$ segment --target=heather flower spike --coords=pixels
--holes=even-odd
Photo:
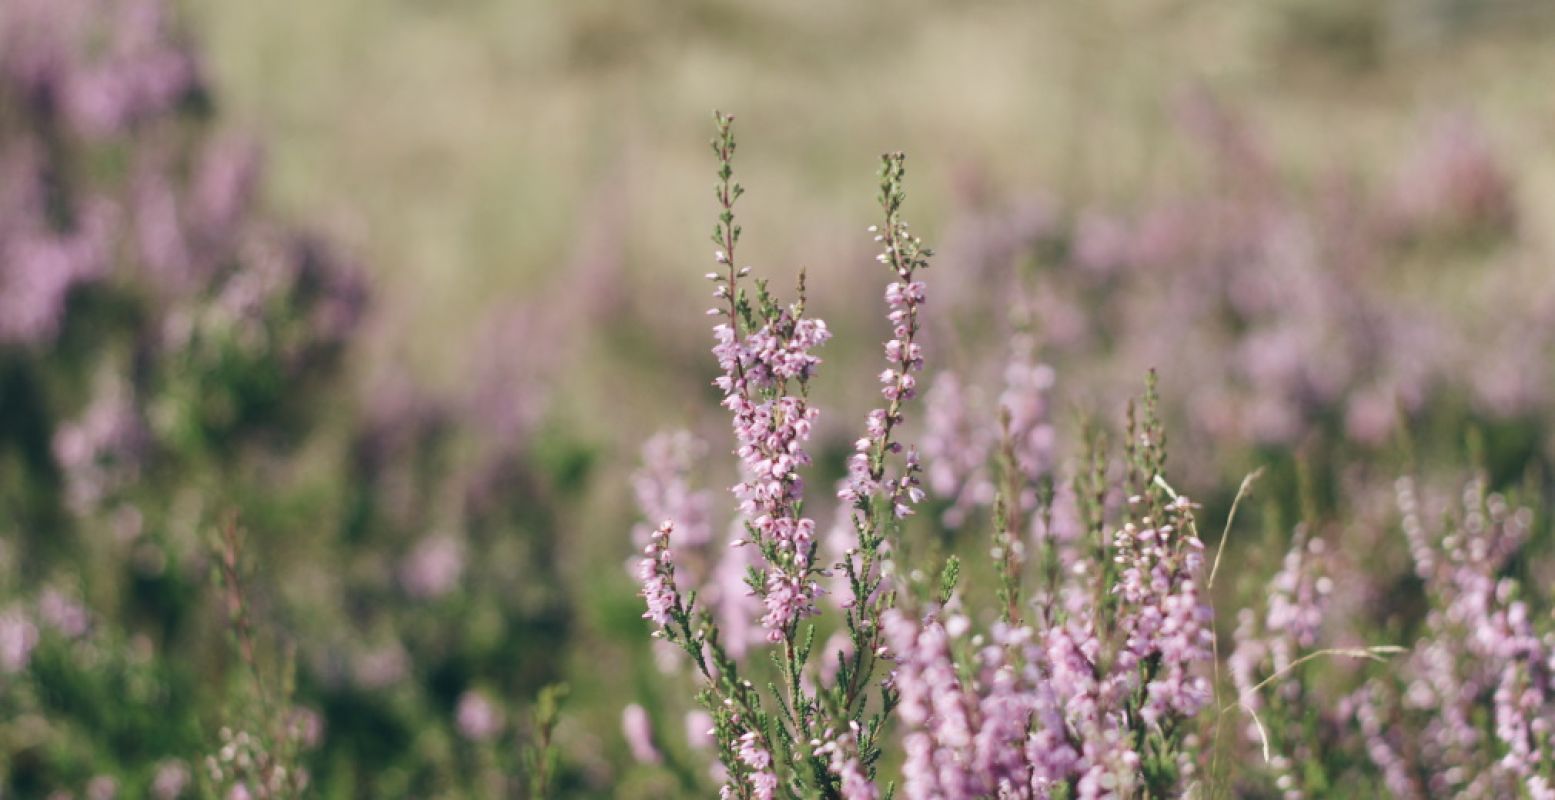
[[[714,355],[721,371],[715,382],[731,421],[742,477],[732,488],[743,533],[732,544],[757,551],[746,574],[749,592],[760,600],[760,622],[779,677],[766,701],[724,647],[716,616],[696,607],[694,594],[683,598],[675,585],[675,563],[667,542],[674,526],[668,523],[653,534],[638,568],[650,619],[660,636],[679,644],[698,667],[720,757],[728,774],[724,796],[761,799],[786,794],[861,797],[878,797],[873,782],[881,730],[895,698],[884,686],[874,704],[868,701],[885,648],[880,638],[880,613],[894,602],[879,565],[887,538],[922,498],[916,452],[905,451],[893,434],[905,419],[904,408],[915,396],[923,361],[918,314],[926,292],[916,273],[927,265],[929,252],[901,220],[903,156],[891,153],[882,159],[880,259],[894,273],[885,295],[892,336],[885,346],[887,368],[880,377],[885,406],[871,413],[844,492],[852,508],[857,544],[839,566],[856,601],[847,612],[848,645],[824,656],[831,664],[829,685],[816,686],[808,670],[815,630],[805,622],[820,613],[818,602],[829,565],[820,562],[815,520],[806,515],[803,470],[812,461],[807,447],[819,413],[809,402],[809,385],[822,361],[813,352],[831,337],[825,322],[806,315],[803,273],[793,303],[780,302],[764,279],[745,286],[750,271],[736,260],[741,232],[733,207],[744,190],[733,178],[733,118],[718,114],[712,148],[718,160],[713,284]]]

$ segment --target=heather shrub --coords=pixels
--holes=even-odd
[[[1244,571],[1230,591],[1215,585],[1228,546],[1245,571],[1258,560],[1234,554],[1233,519],[1259,476],[1248,475],[1232,500],[1213,552],[1199,531],[1200,509],[1169,482],[1159,382],[1152,371],[1142,401],[1129,403],[1116,454],[1102,426],[1083,425],[1077,454],[1067,455],[1050,405],[1056,371],[1038,362],[1033,336],[1014,339],[992,415],[949,373],[935,381],[928,410],[909,425],[927,358],[920,338],[931,293],[920,276],[933,255],[902,221],[904,160],[898,153],[882,158],[882,224],[870,227],[890,271],[882,407],[870,412],[836,491],[836,519],[829,530],[817,529],[803,473],[815,471],[807,442],[822,412],[809,401],[829,330],[807,314],[802,273],[796,299],[786,303],[733,257],[742,230],[734,218],[732,118],[720,116],[713,146],[718,159],[714,349],[741,479],[731,487],[734,522],[721,538],[714,494],[695,485],[708,446],[686,432],[659,435],[647,443],[633,489],[646,520],[632,534],[643,555],[636,566],[661,671],[671,685],[693,687],[699,710],[652,692],[654,706],[685,709],[683,746],[666,733],[670,712],[627,707],[622,729],[639,763],[669,766],[686,793],[715,783],[723,797],[1012,797],[1321,796],[1363,787],[1397,796],[1546,796],[1549,777],[1550,614],[1547,598],[1529,596],[1514,573],[1538,569],[1524,548],[1536,518],[1476,477],[1440,528],[1428,525],[1412,478],[1397,479],[1398,514],[1367,510],[1387,486],[1363,478],[1339,501],[1353,517],[1345,526],[1326,521],[1306,479],[1301,523],[1285,535],[1278,504],[1267,505],[1271,545],[1289,548],[1263,577]],[[1254,601],[1218,624],[1215,607],[1237,597]],[[922,429],[928,470],[907,431]]]
[[[869,413],[838,492],[839,519],[825,550],[806,508],[801,469],[811,462],[804,444],[819,412],[806,401],[821,360],[810,352],[829,338],[825,323],[806,317],[802,276],[797,300],[783,303],[734,261],[740,231],[732,210],[743,189],[732,181],[732,118],[718,117],[719,218],[715,231],[715,355],[723,372],[715,382],[731,412],[743,480],[731,489],[739,509],[730,548],[710,567],[705,496],[691,494],[672,464],[660,463],[664,439],[653,441],[638,492],[646,511],[671,514],[649,535],[638,570],[655,636],[682,648],[687,669],[695,675],[726,797],[825,796],[880,797],[889,730],[899,726],[901,790],[910,797],[1166,795],[1196,786],[1203,738],[1199,715],[1211,702],[1212,613],[1201,593],[1207,567],[1190,502],[1169,486],[1153,377],[1140,413],[1130,410],[1124,461],[1112,463],[1098,438],[1062,502],[1055,497],[1049,442],[1039,441],[1028,404],[1006,403],[996,441],[990,569],[973,571],[999,588],[961,588],[961,560],[952,553],[937,565],[926,542],[907,535],[907,522],[924,499],[918,450],[900,440],[926,359],[918,337],[930,252],[902,221],[904,158],[894,153],[881,159],[882,225],[870,226],[892,276],[885,295],[892,337],[886,344],[881,407]],[[727,576],[741,574],[758,607],[746,608]],[[729,620],[759,613],[760,639],[746,635],[745,625]],[[675,548],[682,525],[691,533],[685,568]],[[827,583],[835,623],[820,613]],[[1027,519],[1040,520],[1041,536],[1027,537]],[[992,619],[970,603],[995,605]],[[1029,566],[1041,577],[1027,588]],[[770,652],[771,671],[757,654]]]
[[[3,346],[6,543],[3,562],[9,655],[0,703],[6,709],[5,786],[22,795],[71,786],[153,782],[152,766],[166,758],[167,784],[189,785],[187,760],[205,747],[202,718],[220,686],[192,679],[221,662],[201,642],[221,644],[220,628],[200,610],[209,572],[201,536],[212,506],[235,502],[236,477],[279,462],[306,433],[320,387],[358,323],[365,294],[355,269],[310,235],[271,224],[254,213],[256,149],[212,125],[198,61],[160,3],[21,3],[0,11],[5,57],[0,73],[0,157],[6,176],[0,223],[6,332]]]
[[[1426,119],[1395,159],[1364,174],[1344,167],[1314,178],[1296,177],[1269,152],[1268,137],[1205,91],[1178,100],[1179,136],[1188,175],[1128,201],[1106,203],[1039,193],[1004,203],[972,203],[948,228],[946,253],[967,275],[949,287],[934,331],[962,356],[933,379],[930,420],[954,420],[965,398],[959,384],[993,384],[1007,367],[1000,343],[1017,334],[1034,338],[1045,361],[1062,374],[1050,403],[1115,404],[1149,367],[1171,364],[1161,375],[1164,412],[1177,429],[1184,479],[1195,488],[1235,482],[1244,464],[1268,463],[1297,453],[1348,464],[1377,461],[1404,430],[1458,447],[1466,425],[1489,431],[1501,480],[1537,453],[1551,386],[1552,296],[1543,245],[1519,225],[1518,177],[1472,118],[1454,113]],[[992,283],[999,291],[970,290]]]
[[[542,686],[557,680],[571,614],[552,583],[557,501],[579,491],[590,467],[587,450],[572,436],[535,434],[546,415],[545,363],[511,360],[515,347],[555,322],[524,308],[494,319],[465,389],[437,393],[395,375],[354,380],[348,365],[373,327],[366,274],[325,237],[268,213],[263,202],[259,148],[222,124],[201,60],[167,3],[156,0],[22,2],[0,7],[0,174],[0,473],[0,794],[295,796],[308,792],[504,794],[520,784],[520,751],[537,734],[528,709]],[[219,533],[230,514],[240,514],[246,534],[241,560]]]
[[[1209,81],[1173,97],[1125,63],[1074,67],[1074,108],[1038,96],[1034,117],[992,107],[1031,86],[988,68],[1029,18],[1089,51],[1118,20],[1237,46],[1192,3],[1167,15],[1122,4],[901,9],[887,16],[837,6],[496,4],[381,10],[326,3],[301,15],[155,0],[12,0],[0,5],[0,797],[1115,797],[1550,797],[1555,628],[1548,518],[1555,317],[1541,167],[1495,103],[1438,109],[1404,125],[1388,102],[1319,145],[1261,79]],[[1278,73],[1345,53],[1347,105],[1307,84],[1292,94],[1353,111],[1415,65],[1403,40],[1416,23],[1469,37],[1468,11],[1349,12],[1370,39],[1330,42],[1329,12],[1270,20]],[[762,193],[742,201],[731,118],[717,118],[711,321],[687,310],[681,103],[737,90],[763,147]],[[225,94],[236,59],[207,59],[189,27],[228,13],[245,24],[285,17],[309,37],[258,55],[273,159],[250,134],[254,98]],[[905,156],[881,158],[877,212],[826,193],[856,180],[854,154],[879,131],[934,154],[907,196]],[[1113,88],[1176,112],[1166,133],[1113,131]],[[472,75],[519,81],[520,135]],[[338,39],[352,75],[325,76],[303,48]],[[386,199],[360,173],[407,161]],[[869,92],[831,94],[813,80],[847,73]],[[1043,73],[1068,51],[1021,40]],[[350,158],[319,145],[345,117]],[[417,50],[382,22],[415,14]],[[808,272],[766,265],[805,252]],[[475,126],[457,112],[473,97],[484,103]],[[217,24],[214,42],[249,44]],[[1043,155],[1073,145],[1072,165]]]

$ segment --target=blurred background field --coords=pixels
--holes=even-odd
[[[707,228],[705,122],[710,105],[739,112],[753,156],[741,168],[753,193],[746,209],[764,261],[782,269],[811,263],[822,298],[866,245],[853,222],[870,216],[873,157],[889,148],[912,154],[921,224],[936,233],[971,187],[998,196],[1044,189],[1077,203],[1119,201],[1168,185],[1193,155],[1174,120],[1183,95],[1205,89],[1255,127],[1283,170],[1304,181],[1341,169],[1378,179],[1435,114],[1466,113],[1487,130],[1502,156],[1514,164],[1533,236],[1549,228],[1551,101],[1541,78],[1550,74],[1549,19],[1533,4],[1513,1],[1345,4],[1305,0],[1251,6],[1208,2],[894,4],[886,9],[814,3],[679,2],[629,8],[615,3],[381,3],[345,0],[330,3],[207,4],[192,9],[228,121],[257,133],[269,153],[268,194],[281,209],[317,219],[365,254],[401,324],[387,338],[428,374],[451,365],[445,337],[469,334],[478,310],[558,284],[583,235],[608,227],[629,285],[662,285],[665,299],[688,309],[701,252],[687,249]]]
[[[206,755],[231,760],[223,730],[261,719],[229,627],[215,531],[230,508],[249,532],[243,554],[264,679],[276,696],[293,670],[304,763],[324,797],[522,796],[520,749],[535,739],[534,698],[551,682],[571,686],[557,731],[562,796],[698,796],[707,765],[682,742],[685,687],[659,673],[628,571],[640,445],[657,431],[686,427],[711,442],[707,485],[725,489],[727,422],[717,413],[702,274],[711,267],[711,109],[739,116],[744,260],[785,287],[806,266],[813,312],[836,331],[816,393],[824,409],[815,486],[831,485],[872,396],[884,329],[871,238],[878,153],[909,152],[909,218],[941,255],[931,275],[931,367],[996,396],[1012,330],[1034,334],[1036,356],[1058,370],[1050,415],[1069,454],[1079,409],[1114,422],[1148,366],[1160,368],[1182,479],[1218,520],[1243,473],[1269,465],[1270,540],[1232,557],[1249,578],[1225,602],[1241,602],[1278,563],[1305,479],[1322,516],[1366,527],[1382,477],[1416,466],[1451,476],[1471,466],[1470,439],[1499,486],[1544,485],[1555,450],[1555,150],[1555,12],[1522,0],[1195,2],[717,2],[275,0],[177,3],[164,31],[194,54],[199,87],[107,132],[83,132],[12,68],[0,147],[46,163],[44,229],[84,231],[95,197],[120,205],[101,267],[69,291],[58,333],[8,336],[1,607],[23,666],[0,673],[0,795],[49,796],[157,796],[161,777],[220,793],[235,774],[210,779]],[[255,143],[255,198],[195,289],[166,288],[138,220],[146,164],[165,162],[176,196],[199,184],[201,148],[228,140]],[[171,345],[169,331],[219,306],[255,257],[254,236],[285,252],[295,267],[255,317],[268,345]],[[77,6],[122,31],[115,9],[161,5],[144,0],[5,0],[9,54],[25,52],[26,19]],[[664,755],[642,764],[621,732],[622,708],[646,705]],[[107,402],[130,420],[73,463],[68,438]],[[202,231],[197,187],[178,225]],[[93,622],[59,625],[62,606]],[[80,471],[103,485],[79,498]]]

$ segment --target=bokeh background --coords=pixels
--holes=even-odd
[[[812,313],[829,321],[816,485],[834,481],[873,393],[883,315],[870,235],[878,153],[909,152],[909,219],[936,249],[928,343],[941,417],[999,394],[1013,337],[1056,371],[1042,398],[1060,476],[1083,416],[1114,423],[1148,367],[1160,369],[1177,479],[1219,518],[1245,472],[1266,466],[1267,541],[1230,556],[1252,595],[1277,562],[1295,518],[1369,520],[1392,474],[1486,466],[1496,484],[1544,486],[1555,385],[1555,13],[1523,0],[1198,2],[667,2],[3,0],[0,4],[0,332],[0,773],[11,796],[220,796],[245,774],[244,749],[277,717],[312,790],[329,797],[523,796],[542,686],[570,687],[554,736],[562,796],[689,797],[707,792],[705,758],[685,742],[686,683],[655,662],[629,572],[641,444],[658,431],[686,428],[711,443],[693,473],[714,490],[732,483],[700,276],[712,265],[711,109],[737,114],[745,259],[785,288],[806,267]],[[221,520],[235,512],[245,533],[238,563],[257,650],[257,691],[221,573]],[[633,752],[621,725],[627,703],[646,706],[659,753]],[[1406,571],[1402,548],[1376,563],[1375,597]],[[948,548],[978,551],[974,522],[955,532],[929,521]],[[955,509],[961,484],[945,479],[939,510]]]

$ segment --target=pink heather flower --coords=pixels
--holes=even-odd
[[[39,597],[38,608],[40,620],[67,638],[75,639],[84,636],[90,627],[90,614],[84,606],[53,587],[44,590]]]
[[[131,188],[133,203],[131,222],[138,256],[154,283],[169,294],[182,295],[199,288],[195,256],[179,203],[178,195],[165,158],[145,156],[139,164]]]
[[[1088,210],[1081,215],[1076,225],[1073,244],[1073,258],[1076,265],[1091,273],[1106,274],[1118,271],[1129,265],[1132,248],[1131,234],[1126,223],[1117,217],[1092,210]]]
[[[88,782],[85,793],[87,800],[112,800],[118,796],[118,785],[116,780],[109,776],[100,775],[94,777]]]
[[[917,486],[917,456],[911,456],[911,463],[900,478],[886,479],[871,462],[872,458],[900,451],[900,445],[889,441],[893,427],[902,423],[902,403],[917,396],[917,373],[924,369],[924,350],[915,340],[917,333],[917,309],[924,301],[924,283],[911,280],[911,266],[899,272],[902,281],[886,286],[886,305],[895,337],[885,344],[886,362],[892,366],[880,374],[881,392],[889,408],[876,408],[865,417],[865,436],[855,444],[854,452],[847,462],[847,486],[838,493],[838,498],[852,504],[866,503],[866,497],[877,495],[889,496],[898,518],[910,514],[910,507],[923,497]]]
[[[706,456],[706,445],[686,431],[656,434],[643,447],[643,466],[632,476],[637,503],[644,519],[673,521],[676,538],[676,581],[688,593],[695,592],[702,608],[709,609],[719,624],[722,642],[732,657],[742,658],[748,645],[764,638],[752,631],[762,603],[753,597],[745,581],[747,567],[761,565],[755,548],[729,547],[714,536],[711,510],[712,496],[709,491],[692,488],[689,477],[695,465]],[[663,640],[654,652],[662,669],[672,670],[682,665],[683,653],[677,646]],[[654,530],[647,524],[634,525],[631,536],[639,549],[649,544]],[[729,540],[738,540],[747,535],[743,525],[735,521]]]
[[[60,426],[55,433],[52,446],[55,458],[67,480],[67,492],[72,506],[79,510],[91,509],[112,491],[134,480],[148,448],[151,437],[129,388],[117,383],[111,383],[91,403],[81,417]]]
[[[884,242],[884,251],[876,259],[890,267],[897,278],[886,287],[885,296],[892,336],[883,346],[888,368],[879,375],[886,407],[873,409],[865,418],[865,436],[856,442],[854,454],[848,459],[848,483],[838,493],[839,499],[864,511],[875,496],[887,498],[896,518],[906,517],[923,496],[918,475],[920,465],[916,451],[910,452],[900,475],[892,479],[885,476],[883,458],[888,454],[901,452],[901,444],[890,441],[891,430],[903,422],[902,404],[916,397],[918,376],[924,365],[923,346],[916,340],[919,332],[919,310],[926,298],[926,284],[915,279],[918,269],[926,267],[929,253],[920,240],[908,233],[906,224],[897,220],[894,206],[888,208],[888,225],[875,239]],[[888,170],[896,170],[894,179],[900,178],[900,160],[888,163]]]
[[[1514,176],[1469,121],[1455,118],[1431,127],[1420,157],[1405,159],[1394,187],[1370,195],[1366,182],[1345,174],[1309,187],[1290,183],[1260,151],[1258,140],[1221,109],[1184,115],[1215,120],[1188,122],[1215,165],[1203,183],[1128,211],[1074,209],[1064,251],[1088,268],[1031,273],[1010,260],[1007,275],[989,276],[985,301],[968,316],[1010,313],[1016,325],[1030,324],[1082,393],[1107,402],[1119,373],[1136,374],[1149,364],[1173,363],[1170,403],[1189,421],[1182,432],[1189,441],[1294,443],[1310,432],[1335,435],[1331,421],[1341,420],[1344,433],[1367,444],[1378,445],[1443,390],[1461,390],[1484,415],[1501,418],[1536,414],[1549,390],[1550,295],[1541,276],[1508,264],[1527,247],[1513,234],[1520,214]],[[1456,255],[1489,266],[1459,292],[1415,292],[1396,279],[1410,271],[1411,239],[1445,236],[1472,246]],[[1223,354],[1197,359],[1173,358],[1185,351]],[[969,385],[978,368],[957,366]],[[1183,447],[1188,458],[1213,448]],[[1201,476],[1208,464],[1189,464]]]
[[[1527,538],[1534,520],[1528,509],[1514,509],[1500,495],[1486,495],[1478,480],[1464,488],[1462,506],[1446,515],[1440,530],[1431,530],[1412,480],[1402,479],[1395,484],[1407,542],[1432,604],[1426,615],[1423,633],[1392,680],[1374,676],[1353,700],[1372,762],[1394,783],[1418,795],[1500,796],[1544,791],[1543,778],[1555,764],[1549,763],[1550,720],[1555,713],[1555,694],[1549,676],[1555,653],[1555,639],[1537,636],[1515,580],[1500,575]],[[1406,724],[1380,725],[1382,716],[1393,719],[1403,714]],[[1426,775],[1424,786],[1414,790],[1410,774]],[[1489,697],[1490,730],[1482,723]]]
[[[1056,432],[1050,420],[1051,413],[1049,396],[1055,381],[1054,371],[1050,366],[1034,361],[1035,344],[1029,337],[1021,336],[1012,344],[1011,356],[1005,370],[1005,388],[999,399],[1000,408],[1009,414],[1010,434],[1016,465],[1028,486],[1051,474],[1056,461]],[[1023,498],[1022,507],[1029,509],[1034,506],[1034,498]]]
[[[188,766],[181,760],[171,759],[159,763],[154,773],[151,788],[152,797],[156,800],[178,800],[192,783],[192,775]]]
[[[106,3],[57,2],[20,0],[5,7],[0,29],[6,36],[0,43],[0,52],[5,52],[3,75],[39,106],[59,115],[78,134],[93,138],[106,138],[142,121],[165,113],[200,84],[197,64],[188,49],[174,38],[168,6],[158,0],[116,0]]]
[[[964,387],[955,372],[942,371],[935,378],[925,398],[925,429],[920,441],[928,485],[935,495],[952,501],[941,521],[952,529],[959,528],[972,508],[991,505],[996,490],[986,471],[996,442],[996,425],[989,425],[980,410],[975,387]]]
[[[1395,746],[1379,711],[1379,707],[1383,705],[1379,697],[1379,688],[1374,684],[1368,684],[1349,699],[1348,704],[1354,705],[1354,713],[1365,741],[1367,756],[1383,775],[1385,785],[1392,796],[1399,798],[1420,798],[1422,794],[1403,756]]]
[[[880,581],[873,597],[892,592],[890,580],[881,581],[882,564],[892,551],[891,541],[887,539],[879,543],[873,565],[868,575],[863,574],[863,556],[859,549],[861,531],[859,529],[865,522],[856,508],[840,503],[835,508],[833,521],[825,534],[825,546],[828,563],[833,564],[828,595],[832,606],[839,609],[853,608],[860,600],[854,597],[852,587],[845,569],[846,564],[851,563],[854,571],[865,581]],[[839,492],[846,490],[846,480],[838,483]]]
[[[29,662],[31,654],[39,639],[39,632],[36,626],[24,613],[20,608],[13,607],[0,613],[0,672],[13,674],[25,669]]]
[[[902,719],[910,731],[903,740],[909,761],[904,767],[905,795],[912,798],[1008,796],[1013,797],[1046,797],[1054,784],[1076,778],[1084,764],[1070,743],[1068,730],[1094,736],[1099,714],[1088,688],[1095,682],[1094,671],[1089,660],[1067,671],[1045,655],[1031,628],[1001,626],[994,631],[993,642],[975,649],[969,671],[972,683],[963,683],[947,644],[963,635],[968,621],[956,614],[944,624],[931,617],[917,624],[895,609],[887,613],[886,634],[899,663],[892,677],[902,696]],[[1068,709],[1059,702],[1060,694],[1068,696]],[[1025,664],[1017,669],[1012,657]]]
[[[190,210],[197,229],[209,243],[222,243],[234,234],[252,204],[260,174],[261,160],[258,148],[253,142],[238,136],[214,137],[203,149],[190,189]]]
[[[1153,657],[1158,659],[1155,676],[1146,687],[1148,699],[1142,713],[1147,723],[1154,724],[1167,713],[1191,718],[1209,701],[1209,680],[1194,667],[1211,659],[1210,609],[1198,592],[1198,579],[1203,567],[1203,545],[1192,533],[1191,505],[1181,496],[1166,507],[1164,518],[1155,524],[1147,516],[1140,521],[1153,526],[1141,528],[1130,522],[1114,535],[1114,549],[1122,566],[1118,584],[1113,590],[1122,600],[1117,623],[1127,638],[1119,661],[1127,667]]]
[[[814,598],[821,592],[817,582],[787,575],[777,570],[769,570],[763,600],[766,611],[761,620],[767,631],[767,640],[774,643],[783,641],[786,631],[801,618],[815,613]]]
[[[0,340],[26,344],[45,343],[54,337],[64,320],[67,300],[74,287],[96,281],[107,271],[113,208],[99,200],[79,211],[77,227],[67,233],[44,229],[16,231],[0,240],[0,312]]]
[[[1361,391],[1350,398],[1345,417],[1346,434],[1353,440],[1374,446],[1382,443],[1398,429],[1400,408],[1398,399],[1389,387],[1372,387]]]
[[[63,106],[80,130],[89,135],[108,136],[140,120],[162,113],[198,84],[198,76],[192,54],[173,45],[168,30],[167,10],[162,3],[151,0],[125,0],[116,4],[109,45],[101,50],[97,63],[80,67],[64,87]]]
[[[926,421],[923,449],[929,485],[936,495],[952,501],[942,520],[950,528],[958,528],[974,508],[992,506],[996,491],[990,464],[1001,442],[1000,413],[1008,414],[1011,450],[1022,479],[1019,509],[1030,512],[1037,506],[1036,486],[1055,472],[1057,435],[1051,422],[1050,395],[1055,380],[1052,368],[1034,360],[1035,341],[1024,335],[1015,338],[1004,371],[1004,387],[998,398],[999,413],[982,408],[976,389],[963,388],[955,373],[943,372],[937,376],[927,398]]]
[[[483,692],[478,690],[467,690],[460,697],[455,714],[457,727],[461,735],[473,742],[489,741],[501,733],[505,724],[503,711]]]
[[[674,522],[679,546],[683,548],[700,548],[712,543],[711,492],[693,489],[689,481],[690,472],[706,455],[706,445],[686,430],[656,434],[644,444],[642,450],[642,467],[633,475],[632,482],[638,508],[644,518],[652,520],[670,520]],[[639,548],[647,545],[652,530],[642,524],[633,529],[634,544]]]
[[[978,703],[962,685],[950,652],[951,637],[943,624],[931,616],[918,623],[896,608],[887,611],[881,621],[888,646],[898,661],[892,678],[900,695],[899,714],[910,732],[904,739],[909,764],[904,768],[904,790],[907,798],[969,798],[989,789],[972,770],[973,726]]]
[[[674,529],[673,522],[666,520],[652,535],[649,543],[644,550],[644,558],[640,561],[638,577],[642,584],[647,610],[642,617],[652,621],[659,629],[668,626],[673,620],[673,612],[680,607],[680,598],[674,582],[674,566],[669,548],[669,538]]]
[[[646,710],[636,703],[627,705],[623,710],[622,719],[622,730],[633,757],[639,764],[658,764],[663,760],[653,741],[652,722]]]
[[[747,770],[746,778],[756,800],[771,800],[775,797],[777,788],[777,778],[772,769],[772,758],[756,733],[748,731],[740,737],[737,752],[737,757]]]
[[[186,301],[221,278],[221,269],[248,244],[246,226],[260,172],[256,147],[238,137],[212,137],[205,143],[193,175],[183,181],[171,148],[152,147],[139,154],[131,185],[130,224],[141,267],[166,301]]]
[[[1205,669],[1211,656],[1208,606],[1196,588],[1203,568],[1202,545],[1192,533],[1191,504],[1180,498],[1167,505],[1159,521],[1144,517],[1116,532],[1114,549],[1121,571],[1109,601],[1117,603],[1113,623],[1121,638],[1104,639],[1097,634],[1097,571],[1070,570],[1058,592],[1065,602],[1064,614],[1039,614],[1031,625],[997,624],[988,636],[966,639],[970,621],[956,609],[933,609],[917,620],[898,607],[886,611],[881,626],[895,665],[891,680],[899,695],[898,713],[905,728],[903,790],[907,798],[1047,797],[1059,783],[1072,785],[1081,797],[1128,796],[1137,784],[1142,758],[1130,733],[1131,726],[1163,727],[1172,719],[1192,719],[1205,707],[1211,693]],[[1191,747],[1174,753],[1184,784],[1192,778]]]
[[[1401,168],[1394,192],[1394,213],[1397,223],[1411,234],[1445,229],[1449,232],[1464,232],[1479,228],[1496,230],[1511,227],[1516,221],[1516,200],[1512,178],[1488,144],[1484,134],[1466,115],[1443,117],[1433,125],[1426,138]]]
[[[766,610],[762,619],[769,641],[782,641],[798,619],[814,614],[820,584],[811,578],[815,546],[814,521],[798,516],[804,485],[796,470],[811,462],[804,448],[818,413],[802,395],[789,394],[790,381],[806,382],[821,360],[808,353],[831,336],[822,322],[799,317],[797,306],[782,310],[742,340],[735,335],[731,318],[715,327],[716,346],[712,349],[724,373],[714,382],[725,394],[723,405],[732,412],[737,454],[743,464],[745,479],[731,488],[756,544],[777,559],[765,565],[766,579],[760,593]]]
[[[288,714],[287,725],[289,738],[303,749],[314,749],[322,743],[324,736],[324,720],[317,710],[306,707],[294,707]]]
[[[435,599],[446,595],[456,587],[464,572],[465,560],[463,546],[451,536],[443,534],[425,538],[406,556],[400,567],[400,582],[411,597],[421,599]]]
[[[878,800],[880,792],[864,771],[857,752],[858,723],[850,723],[850,731],[834,737],[829,737],[816,751],[816,755],[827,757],[829,771],[839,779],[841,797],[845,800]]]
[[[1326,574],[1324,540],[1306,537],[1305,529],[1300,527],[1281,568],[1270,582],[1266,614],[1261,622],[1251,609],[1242,609],[1234,637],[1237,644],[1226,662],[1240,704],[1253,714],[1266,714],[1263,724],[1273,729],[1276,743],[1301,739],[1301,730],[1287,731],[1279,729],[1280,719],[1267,717],[1265,698],[1255,687],[1265,678],[1286,672],[1298,658],[1316,647],[1333,582]],[[1293,769],[1293,757],[1301,758],[1302,752],[1275,752],[1266,767],[1287,800],[1297,800],[1304,795],[1298,787],[1298,772]],[[1249,718],[1243,734],[1249,743],[1259,745],[1271,734]],[[1267,690],[1285,693],[1294,700],[1302,685],[1292,679]]]

